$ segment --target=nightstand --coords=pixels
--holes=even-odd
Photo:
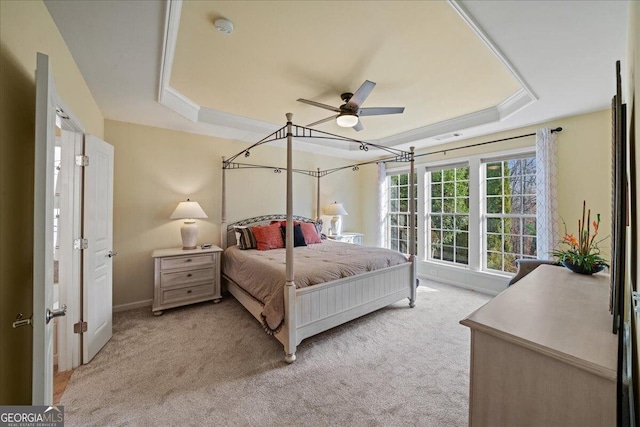
[[[359,233],[349,232],[344,232],[340,235],[327,235],[327,238],[332,240],[344,242],[358,245],[362,245],[363,234]]]
[[[220,270],[220,255],[223,250],[215,245],[210,248],[204,249],[184,250],[180,248],[161,249],[153,251],[152,256],[154,260],[154,293],[152,309],[154,315],[161,315],[164,309],[172,308],[189,304],[210,300],[217,304],[221,299]]]

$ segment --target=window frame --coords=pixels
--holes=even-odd
[[[418,193],[419,200],[418,207],[418,239],[419,243],[418,252],[420,261],[429,265],[445,268],[449,271],[466,271],[493,277],[512,277],[512,273],[484,268],[484,228],[482,214],[485,210],[484,203],[484,194],[485,190],[482,163],[493,160],[503,160],[519,157],[535,157],[535,146],[529,145],[524,147],[458,157],[436,160],[423,158],[416,161],[416,167],[420,172],[418,176],[418,181],[422,190]],[[429,228],[427,211],[430,200],[426,181],[427,169],[435,168],[444,169],[465,163],[469,164],[469,246],[468,265],[464,265],[435,259],[427,258]],[[443,270],[432,267],[431,273]]]
[[[406,185],[396,185],[400,194],[400,188],[406,186],[407,190],[407,196],[410,188],[409,182],[410,168],[393,168],[386,171],[385,183],[387,200],[385,201],[386,211],[384,214],[385,227],[384,246],[388,248],[400,251],[400,241],[406,241],[407,253],[408,255],[409,235],[409,223],[408,223],[410,211],[391,211],[392,202],[392,194],[391,177],[394,176],[408,175]],[[419,228],[417,219],[420,217],[417,207],[419,206],[419,187],[420,180],[415,173],[416,180],[415,187],[415,198],[416,208],[415,213],[416,217],[415,228],[415,235],[416,255],[420,247],[418,239],[418,234]],[[407,215],[407,223],[403,226],[393,225],[391,219],[391,215]],[[407,233],[406,239],[400,239],[400,229],[406,229]],[[398,228],[398,234],[396,238],[392,239],[392,227]],[[397,240],[397,249],[391,246],[392,240]],[[393,200],[398,200],[398,206],[400,206],[400,201],[405,199],[398,197]],[[408,209],[411,198],[407,197],[407,209]]]
[[[424,169],[424,193],[425,197],[424,210],[424,217],[425,229],[424,238],[425,242],[424,249],[424,259],[431,262],[444,263],[464,268],[469,268],[470,238],[470,233],[469,226],[470,220],[471,186],[471,168],[469,162],[465,161],[433,166],[426,166]],[[437,230],[442,236],[445,231],[441,220],[446,216],[453,216],[454,228],[450,230],[453,234],[454,241],[452,245],[445,245],[452,249],[453,253],[453,260],[432,257],[433,250],[432,245],[433,231],[431,227],[434,216],[440,216],[441,226]],[[437,198],[443,201],[440,212],[432,212],[433,201],[432,188],[432,173],[447,170],[455,170],[461,168],[468,168],[467,179],[458,181],[455,175],[453,181],[440,180],[441,183],[454,183],[454,193],[453,197],[445,197],[445,190],[443,185],[441,191],[441,195]],[[454,203],[454,212],[444,212],[445,199],[452,198],[457,202],[457,183],[467,181],[467,200],[469,205],[466,213],[455,212],[458,211]],[[466,245],[467,256],[466,263],[461,263],[456,260],[459,249],[456,240],[457,229],[456,225],[459,217],[467,217],[467,231],[459,230],[467,234],[467,247]],[[440,245],[442,251],[445,246],[442,242]]]
[[[503,163],[510,160],[521,160],[533,158],[535,163],[536,151],[526,151],[515,154],[505,155],[494,155],[480,160],[482,205],[481,216],[481,266],[481,270],[488,273],[499,274],[514,274],[517,272],[505,270],[505,254],[511,254],[516,256],[516,259],[535,259],[537,254],[529,255],[524,253],[524,239],[532,235],[525,235],[524,226],[526,220],[533,220],[535,225],[536,214],[515,213],[491,213],[487,212],[488,202],[487,187],[489,180],[498,179],[487,177],[487,164],[499,162]],[[489,218],[500,219],[504,225],[504,220],[511,219],[521,219],[520,234],[507,233],[502,226],[501,232],[489,232],[488,222]],[[497,235],[501,236],[501,241],[502,251],[492,251],[490,252],[502,254],[501,259],[501,270],[493,269],[488,266],[489,251],[488,248],[488,240],[490,235]],[[519,237],[520,248],[518,253],[512,252],[504,252],[505,236],[515,236]],[[536,197],[537,183],[533,193],[521,193],[518,197]],[[524,177],[533,175],[535,180],[535,172],[532,174],[520,174],[519,176]],[[504,182],[504,174],[500,174],[500,179]],[[501,197],[505,197],[504,188]],[[537,229],[534,237],[537,238]]]

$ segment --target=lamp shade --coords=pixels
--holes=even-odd
[[[341,127],[354,127],[358,122],[358,116],[351,114],[341,114],[336,117],[336,123]]]
[[[190,201],[189,199],[186,201],[180,202],[170,217],[170,219],[195,219],[208,218],[206,214],[199,204],[194,201]]]
[[[331,215],[335,216],[340,215],[348,215],[342,204],[337,202],[332,202],[328,207],[325,212],[326,215]]]

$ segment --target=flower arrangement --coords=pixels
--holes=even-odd
[[[565,235],[560,243],[568,247],[565,249],[557,249],[552,252],[553,256],[557,257],[558,261],[573,271],[588,274],[592,274],[601,270],[609,265],[605,259],[600,256],[600,250],[597,244],[604,240],[595,241],[598,234],[600,222],[600,214],[596,214],[596,219],[591,223],[590,215],[592,211],[586,209],[586,201],[583,201],[583,206],[582,219],[578,221],[578,233],[577,238],[574,234],[567,233],[564,221]],[[593,226],[593,232],[590,231]]]

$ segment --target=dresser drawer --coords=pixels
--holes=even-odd
[[[177,287],[189,284],[193,284],[201,282],[210,282],[214,280],[215,276],[215,271],[213,267],[198,269],[167,272],[161,272],[160,283],[160,287],[163,288]]]
[[[204,285],[200,285],[180,288],[178,289],[163,290],[161,297],[161,304],[169,304],[209,297],[213,297],[215,292],[213,285],[209,284]]]
[[[161,258],[161,270],[165,270],[186,267],[195,267],[193,266],[212,264],[214,263],[214,254],[204,254],[206,255],[185,256],[166,258]]]

